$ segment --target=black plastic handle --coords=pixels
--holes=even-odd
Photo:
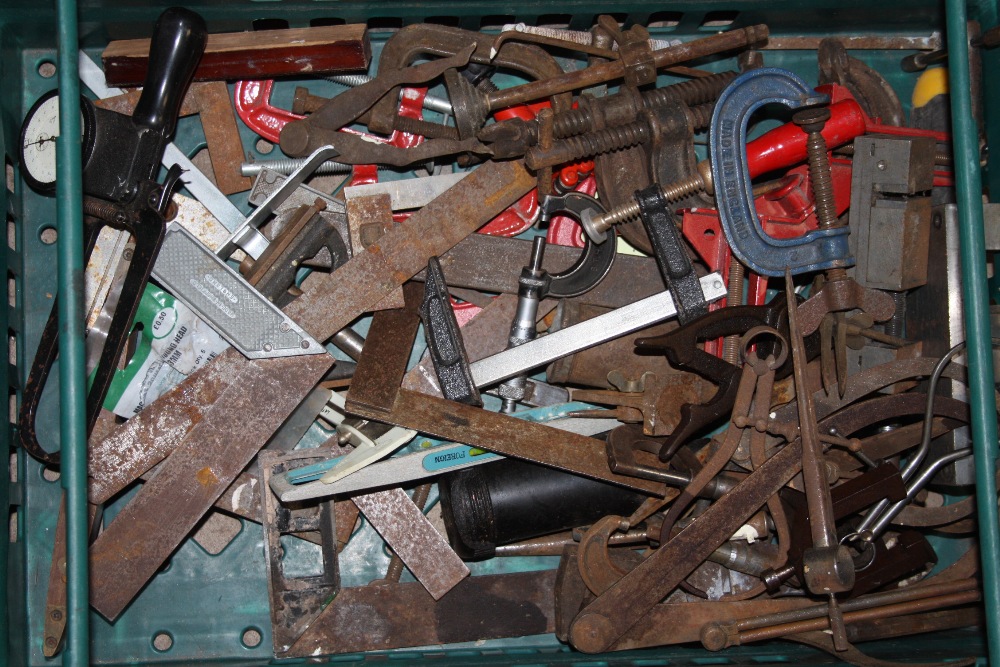
[[[133,112],[133,121],[136,126],[154,130],[166,137],[173,133],[185,92],[204,51],[207,41],[207,28],[202,17],[193,11],[180,7],[173,7],[165,10],[157,21],[151,41],[148,67],[142,94]]]

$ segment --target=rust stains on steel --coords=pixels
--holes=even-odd
[[[399,425],[446,440],[459,442],[508,456],[522,459],[626,487],[652,495],[663,496],[666,491],[664,484],[614,473],[609,468],[604,441],[557,430],[543,424],[534,423],[401,388],[397,395],[392,411],[388,414],[359,407],[351,411],[362,416]]]
[[[373,317],[364,347],[356,368],[346,400],[349,409],[354,405],[363,405],[370,409],[386,412],[392,409],[392,401],[404,375],[419,323],[419,312],[423,290],[421,284],[410,282],[403,286],[404,308],[378,311]]]
[[[572,623],[569,640],[576,649],[589,653],[606,651],[664,597],[673,590],[721,544],[800,470],[801,444],[796,440],[783,448],[709,508],[702,516],[661,547],[582,611]]]
[[[496,216],[534,187],[535,179],[519,162],[490,162],[482,166],[409,218],[406,224],[396,226],[378,240],[379,253],[361,250],[344,265],[331,274],[315,273],[302,285],[304,294],[284,310],[287,314],[318,340],[325,340],[348,325],[361,314],[368,311],[396,288],[425,268],[429,257],[441,255]]]
[[[210,365],[198,370],[182,383],[164,395],[140,414],[113,430],[109,436],[96,440],[92,438],[88,460],[89,498],[92,503],[103,503],[122,490],[163,459],[180,444],[189,430],[202,421],[213,405],[233,384],[246,381],[246,372],[252,368],[236,350],[230,348],[218,356]]]
[[[435,528],[402,489],[397,488],[369,494],[354,496],[353,501],[373,526],[434,600],[439,600],[470,574],[469,569],[452,549],[447,541]]]
[[[208,408],[160,470],[124,508],[91,546],[91,605],[106,618],[113,621],[140,591],[264,444],[269,434],[284,420],[331,366],[333,360],[325,354],[254,361],[256,372],[244,373],[244,380],[231,386]],[[201,484],[197,475],[208,467],[212,475],[201,474]],[[269,400],[261,401],[260,396],[268,396]]]
[[[380,650],[532,635],[551,632],[554,628],[554,570],[471,577],[465,579],[441,600],[436,601],[417,583],[392,584],[376,583],[363,587],[343,589],[283,657],[298,657]]]
[[[361,252],[332,274],[315,273],[303,284],[304,294],[284,310],[317,340],[326,340],[398,288],[406,280],[425,267],[428,257],[444,253],[534,187],[534,178],[516,161],[484,165],[379,240],[385,250],[377,255]],[[246,360],[230,349],[189,377],[147,409],[113,431],[106,441],[92,443],[90,474],[94,480],[91,502],[100,502],[117,493],[166,456],[202,421],[208,407],[237,378],[248,386],[267,374],[268,363]],[[483,194],[493,191],[505,193],[493,208],[482,206]],[[266,440],[280,424],[281,420],[253,434],[253,439]]]

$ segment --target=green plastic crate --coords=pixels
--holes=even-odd
[[[692,38],[723,29],[758,23],[768,23],[773,37],[875,34],[883,36],[924,36],[945,31],[944,8],[936,1],[868,0],[649,2],[496,3],[307,1],[221,1],[187,4],[205,17],[211,32],[250,30],[256,27],[303,27],[340,21],[369,23],[375,56],[392,29],[427,20],[477,30],[519,21],[580,29],[589,29],[598,14],[609,13],[627,24],[651,25],[654,36]],[[239,535],[218,555],[210,555],[189,538],[113,627],[91,612],[91,661],[96,664],[266,664],[271,660],[270,629],[261,528],[245,521]],[[18,391],[50,310],[56,289],[56,248],[42,232],[56,227],[55,200],[36,195],[21,182],[16,161],[18,136],[23,115],[38,96],[56,86],[55,4],[5,0],[0,10],[0,138],[6,164],[6,186],[0,193],[8,224],[8,252],[0,254],[8,276],[8,308],[0,313],[10,338],[9,364],[1,370],[9,388],[11,420],[15,419]],[[10,540],[0,552],[1,585],[6,587],[6,632],[0,631],[0,652],[11,664],[50,665],[42,656],[42,618],[61,485],[38,462],[11,448],[10,484],[0,484],[0,493],[10,507]],[[466,645],[392,651],[383,657],[405,661],[434,660],[436,664],[478,664],[683,665],[836,662],[833,658],[794,644],[773,642],[711,654],[699,648],[675,647],[593,656],[572,652],[549,635]],[[82,1],[79,10],[79,45],[96,58],[109,40],[146,36],[167,2]],[[905,657],[929,661],[962,655],[985,655],[985,642],[981,632],[965,630],[863,646],[871,655],[891,659]],[[885,73],[907,107],[915,76],[902,73],[897,64],[907,51],[857,51],[852,54]],[[809,81],[817,79],[815,53],[807,51],[766,51],[765,64],[792,69]],[[197,119],[181,119],[175,142],[191,156],[205,144]],[[511,559],[505,563],[473,566],[474,574],[521,568],[554,567],[557,559]],[[380,575],[385,561],[379,553],[365,571],[345,576],[345,585],[359,585]],[[970,7],[970,18],[980,18],[987,28],[997,19],[995,3]],[[361,534],[348,549],[378,549],[377,537]],[[289,106],[292,84],[280,84],[274,99],[277,106]],[[152,645],[154,637],[164,632],[172,638],[172,646],[163,652]],[[256,630],[263,640],[253,648],[242,641],[247,630]],[[240,124],[246,149],[255,151],[255,134]],[[55,437],[58,423],[39,430],[44,443]],[[330,662],[361,661],[373,655],[329,657]],[[987,80],[987,109],[997,92]],[[124,503],[120,500],[106,510],[109,520]],[[245,193],[232,198],[247,211]],[[987,125],[988,137],[1000,129],[996,122]],[[9,445],[14,442],[13,424],[6,431]]]

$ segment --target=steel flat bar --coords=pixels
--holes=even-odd
[[[397,226],[382,236],[376,244],[355,254],[351,260],[332,273],[314,272],[302,285],[304,294],[285,309],[285,313],[320,341],[325,340],[342,329],[424,268],[429,257],[441,255],[500,213],[535,186],[535,179],[519,161],[486,163],[410,217],[405,224]]]
[[[448,542],[434,527],[423,513],[402,489],[396,488],[353,497],[353,501],[377,531],[434,600],[439,600],[471,572],[450,546]]]
[[[456,172],[456,173],[427,177],[351,186],[344,188],[344,196],[346,200],[380,194],[386,194],[390,196],[390,205],[393,211],[406,210],[420,208],[428,204],[445,191],[467,176],[470,172]]]
[[[244,382],[249,379],[244,372],[257,367],[244,365],[241,354],[231,349],[220,354],[212,363],[213,372],[209,372],[207,367],[197,371],[181,384],[160,397],[144,411],[112,431],[109,436],[91,442],[89,469],[90,481],[89,498],[92,503],[104,503],[169,455],[183,439],[194,423],[202,421],[222,394],[235,382]]]
[[[91,605],[108,620],[116,619],[220,496],[239,475],[276,427],[281,424],[327,371],[332,362],[329,356],[322,355],[274,359],[256,362],[262,373],[224,391],[212,409],[195,426],[158,472],[122,510],[91,547]],[[245,437],[233,437],[237,431]]]
[[[385,650],[405,647],[426,646],[550,633],[554,630],[554,598],[555,570],[471,577],[463,580],[446,596],[437,602],[417,583],[393,584],[376,583],[363,587],[343,589],[283,657],[305,657],[327,654]]]
[[[516,295],[518,291],[518,277],[522,267],[527,264],[531,253],[531,241],[473,233],[439,258],[449,286]],[[654,258],[617,254],[609,272],[595,288],[573,299],[584,303],[613,308],[623,306],[663,291],[665,287]],[[579,248],[550,244],[546,248],[543,267],[552,274],[569,268],[583,251]],[[423,281],[425,276],[423,271],[413,279]]]
[[[511,417],[401,388],[396,397],[392,411],[388,414],[359,406],[351,411],[361,416],[410,428],[443,440],[458,442],[504,455],[525,460],[619,485],[652,495],[663,496],[667,488],[663,484],[615,473],[609,469],[605,443],[596,439],[556,430],[543,424],[527,422]]]
[[[468,448],[449,444],[396,457],[375,463],[332,483],[311,482],[303,484],[289,484],[280,476],[272,477],[271,486],[282,502],[287,503],[332,496],[342,496],[360,491],[407,484],[498,459],[493,453],[476,453]],[[612,419],[582,418],[568,418],[546,423],[553,428],[583,436],[592,436],[615,428],[621,423]],[[439,461],[436,457],[445,457]]]
[[[478,387],[486,387],[543,365],[579,350],[588,348],[657,323],[675,316],[677,311],[672,297],[667,290],[650,297],[553,333],[471,364],[471,370],[474,381]],[[713,273],[700,279],[701,285],[706,301],[712,302],[726,295],[726,287],[719,274]]]
[[[946,0],[949,81],[956,188],[959,218],[962,296],[969,368],[971,428],[975,460],[977,505],[990,662],[1000,665],[1000,529],[996,499],[997,488],[994,476],[998,454],[996,410],[993,401],[993,365],[984,232],[979,140],[971,93],[973,86],[970,70],[967,6],[965,0]]]
[[[361,253],[332,274],[314,273],[303,285],[305,293],[284,310],[317,340],[324,340],[336,334],[363,313],[369,305],[382,299],[414,274],[424,268],[429,257],[445,252],[462,237],[500,213],[534,186],[534,180],[520,164],[508,162],[485,164],[380,240],[379,245],[409,255],[404,272],[397,263],[388,263],[385,252]],[[160,450],[159,457],[191,438],[187,435],[205,415],[200,409],[173,411],[166,407],[165,395],[145,410],[114,430],[116,456],[146,458],[145,449],[152,447]],[[202,383],[228,382],[233,373],[240,373],[248,385],[267,375],[269,366],[261,360],[246,360],[233,350],[227,350],[197,373],[182,381],[169,395],[178,400]],[[280,419],[255,433],[233,433],[234,447],[240,446],[235,440],[266,441],[281,423]],[[167,413],[171,415],[170,438],[157,439],[156,430]],[[119,489],[138,478],[141,471],[119,476],[115,484]],[[224,413],[225,407],[218,403],[212,408]],[[300,402],[313,387],[302,390]],[[375,274],[368,276],[367,271],[373,267]],[[111,495],[114,490],[108,489],[102,495]]]
[[[362,404],[371,409],[386,411],[391,409],[394,392],[398,389],[403,377],[420,321],[419,312],[423,294],[422,286],[412,281],[403,286],[404,308],[384,310],[375,313],[347,396],[347,406]]]
[[[719,546],[724,542],[775,493],[798,473],[801,467],[801,443],[797,440],[787,445],[711,506],[694,522],[661,547],[580,612],[570,628],[570,640],[574,647],[587,653],[597,653],[608,650],[651,609],[676,587]]]
[[[63,665],[88,665],[90,652],[88,564],[87,451],[87,386],[85,374],[84,319],[84,238],[82,204],[81,119],[78,107],[79,79],[71,73],[79,71],[77,0],[57,0],[58,36],[58,71],[70,74],[59,78],[59,137],[56,142],[58,169],[57,185],[59,362],[60,436],[62,459],[61,483],[65,490],[66,510],[67,646],[63,656]]]

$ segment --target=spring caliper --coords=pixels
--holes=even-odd
[[[710,140],[711,163],[720,221],[733,253],[756,274],[776,277],[783,276],[787,267],[794,275],[834,268],[846,268],[854,264],[848,245],[848,227],[817,229],[797,238],[777,239],[764,232],[756,213],[751,181],[747,165],[746,140],[748,122],[753,112],[765,104],[776,103],[795,109],[829,102],[828,96],[820,94],[791,72],[776,68],[763,68],[746,72],[735,79],[720,96],[712,117]]]

